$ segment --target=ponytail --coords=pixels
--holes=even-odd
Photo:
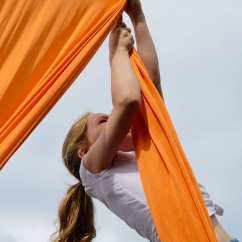
[[[58,212],[58,219],[54,220],[54,224],[59,223],[59,230],[57,227],[57,231],[51,235],[51,242],[91,242],[96,236],[96,230],[94,226],[94,205],[91,197],[85,193],[84,188],[80,181],[76,184],[70,186],[65,196],[62,200],[59,205]],[[63,145],[62,152],[62,157],[65,165],[69,171],[76,179],[80,180],[79,170],[81,161],[78,155],[78,149],[88,146],[88,140],[86,135],[87,127],[87,122],[88,116],[92,113],[88,113],[81,118],[73,125],[68,133]]]
[[[70,186],[65,196],[61,202],[60,202],[58,210],[59,230],[54,233],[51,237],[52,237],[51,241],[56,242],[88,242],[92,241],[92,239],[96,237],[96,230],[94,226],[94,205],[91,197],[86,194],[82,185],[78,182],[77,184]],[[57,233],[59,233],[57,238],[53,239]]]

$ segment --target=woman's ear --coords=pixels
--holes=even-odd
[[[78,155],[80,159],[81,158],[87,153],[89,149],[85,147],[82,147],[84,148],[80,148],[78,151]]]

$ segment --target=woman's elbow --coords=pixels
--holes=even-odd
[[[127,97],[128,98],[123,98],[120,102],[116,103],[116,107],[117,106],[124,108],[124,109],[132,111],[134,113],[138,113],[140,111],[141,107],[141,98]]]
[[[141,108],[141,99],[137,99],[130,101],[128,105],[128,107],[134,111],[139,112]]]

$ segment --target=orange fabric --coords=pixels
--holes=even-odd
[[[57,102],[85,67],[103,42],[124,10],[127,0],[40,0],[6,0],[0,2],[0,31],[1,35],[0,44],[0,167],[1,170],[11,156]],[[161,241],[179,242],[183,241],[190,242],[198,241],[205,242],[209,241],[213,242],[217,241],[213,229],[202,195],[193,173],[183,151],[168,113],[162,100],[150,79],[145,68],[133,47],[130,57],[131,62],[142,91],[142,108],[131,129],[139,168],[144,189],[154,222]]]
[[[139,170],[141,177],[142,183],[151,213],[155,225],[161,242],[175,241],[176,242],[200,242],[209,241],[213,242],[217,241],[210,218],[199,187],[189,163],[184,153],[171,120],[163,101],[149,77],[145,68],[134,48],[130,60],[139,82],[142,93],[142,107],[131,129]]]

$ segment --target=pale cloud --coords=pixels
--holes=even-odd
[[[11,235],[7,235],[0,233],[0,241],[3,242],[17,242],[17,240]]]

